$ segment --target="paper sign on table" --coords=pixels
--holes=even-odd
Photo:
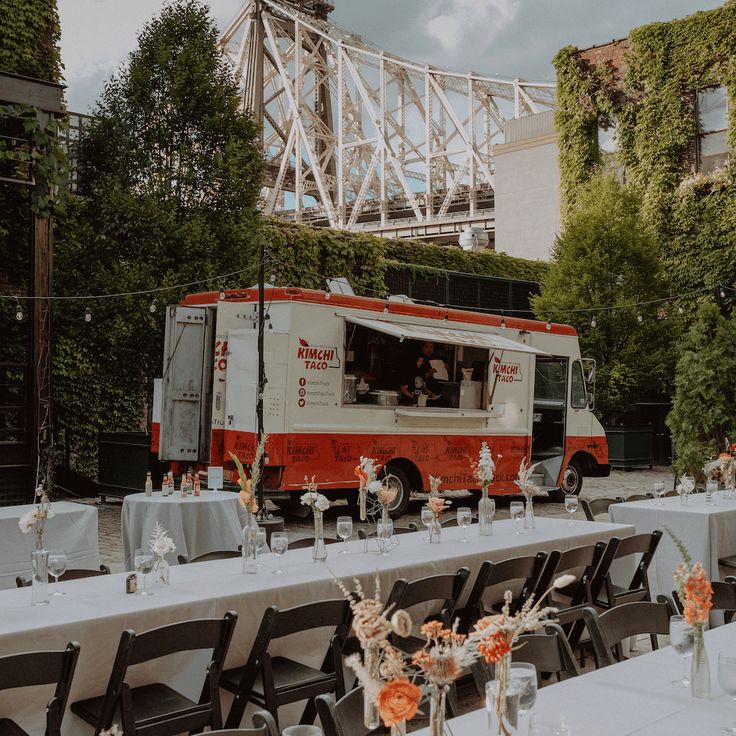
[[[209,466],[208,471],[208,489],[213,490],[221,490],[223,487],[223,467],[219,466]]]

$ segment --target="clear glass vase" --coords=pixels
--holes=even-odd
[[[324,538],[323,517],[323,512],[316,509],[314,509],[314,543],[312,553],[313,562],[321,562],[327,560],[327,552]]]
[[[32,584],[31,599],[32,605],[44,605],[49,603],[48,580],[48,551],[42,548],[37,548],[31,551],[32,575]]]
[[[380,724],[380,717],[378,705],[371,697],[369,697],[364,688],[363,693],[363,715],[365,728],[371,731],[378,728]],[[363,652],[363,663],[366,670],[374,677],[378,674],[379,652],[378,647],[366,647]]]
[[[532,495],[526,496],[524,523],[524,529],[535,529],[536,526],[534,513]]]
[[[438,518],[434,517],[431,522],[429,526],[429,543],[440,543],[441,539],[442,526]]]
[[[392,725],[390,729],[390,736],[406,736],[406,720],[402,720],[397,723]]]
[[[703,629],[703,625],[696,625],[691,670],[691,692],[693,697],[703,699],[709,700],[711,696],[710,687],[710,669],[704,642]]]
[[[483,488],[483,493],[479,502],[478,507],[479,531],[481,536],[488,536],[492,535],[492,525],[495,512],[495,502],[487,496],[487,488]]]
[[[161,583],[167,585],[169,584],[169,580],[170,564],[164,557],[160,556],[155,559],[152,571],[153,579],[154,583]]]
[[[258,528],[254,521],[252,513],[247,514],[246,523],[243,529],[242,550],[242,573],[253,574],[257,573],[257,543],[256,536]]]
[[[488,712],[489,736],[517,736],[519,725],[519,708],[521,693],[521,688],[516,680],[511,680],[509,676],[511,660],[511,654],[507,653],[495,666],[495,678],[486,684],[486,707]]]
[[[429,727],[429,736],[443,736],[446,710],[446,698],[449,687],[446,685],[442,686],[432,685],[429,692],[430,704]]]

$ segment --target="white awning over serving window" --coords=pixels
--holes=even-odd
[[[549,353],[520,342],[494,334],[452,328],[410,324],[406,323],[360,317],[349,314],[339,314],[348,322],[359,325],[396,337],[401,340],[408,339],[422,341],[429,341],[445,344],[471,346],[494,350],[514,351],[520,353],[540,355],[549,355]]]

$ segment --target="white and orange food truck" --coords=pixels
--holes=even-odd
[[[396,516],[405,510],[411,491],[429,490],[428,475],[440,476],[443,490],[479,489],[471,470],[484,440],[500,458],[491,491],[496,494],[516,494],[515,480],[522,457],[538,464],[537,484],[556,494],[580,492],[583,476],[609,475],[606,435],[592,410],[595,365],[581,358],[576,332],[571,326],[416,304],[404,297],[385,300],[305,289],[268,287],[265,291],[266,317],[264,336],[264,428],[268,436],[264,474],[265,493],[281,500],[301,493],[306,476],[314,476],[321,493],[356,500],[358,481],[353,472],[361,456],[376,458],[399,490],[392,512]],[[244,290],[195,294],[168,308],[163,373],[154,402],[153,449],[176,468],[218,466],[231,470],[230,451],[248,465],[255,452],[258,367],[258,289]]]

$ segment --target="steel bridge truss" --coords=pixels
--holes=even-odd
[[[366,229],[395,235],[431,233],[433,227],[453,217],[467,223],[486,222],[493,208],[494,172],[492,145],[503,142],[503,121],[551,109],[554,104],[554,85],[495,79],[471,73],[461,74],[414,63],[388,53],[329,21],[325,12],[313,14],[298,0],[249,0],[220,39],[221,48],[242,84],[243,105],[263,127],[264,212],[346,229]]]

